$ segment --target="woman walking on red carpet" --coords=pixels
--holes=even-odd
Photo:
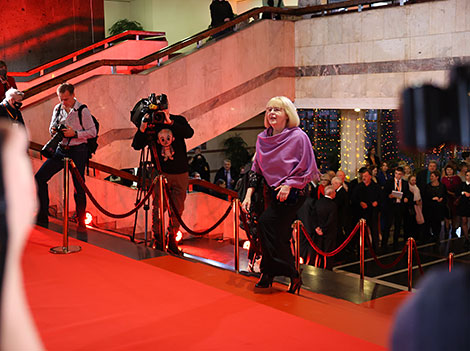
[[[305,187],[312,179],[319,176],[310,140],[306,134],[299,128],[300,121],[294,105],[287,97],[274,97],[268,102],[265,113],[264,124],[267,129],[258,135],[256,146],[256,154],[250,175],[249,186],[241,208],[248,213],[251,206],[251,196],[259,179],[263,177],[268,188],[265,201],[267,207],[259,219],[259,227],[262,252],[262,258],[260,266],[261,277],[255,287],[260,288],[270,288],[275,276],[286,276],[291,278],[291,282],[288,292],[294,293],[299,291],[302,283],[301,277],[295,268],[295,264],[290,245],[291,233],[291,224],[295,219],[297,210],[302,206],[306,196]]]

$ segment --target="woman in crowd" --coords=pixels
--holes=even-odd
[[[368,166],[375,166],[379,167],[380,165],[380,159],[376,154],[376,150],[375,146],[372,146],[368,151],[365,160]]]
[[[430,172],[430,182],[425,187],[423,198],[423,208],[425,221],[430,225],[434,238],[435,243],[439,243],[439,238],[441,227],[441,222],[444,218],[446,213],[447,189],[439,180],[440,178],[440,174],[438,170]]]
[[[452,236],[456,238],[456,230],[458,226],[458,219],[456,211],[456,201],[457,197],[456,194],[460,187],[461,183],[460,177],[454,174],[454,168],[450,165],[446,165],[444,169],[445,174],[441,181],[445,186],[447,190],[447,211],[445,219],[445,238],[447,238],[449,234],[450,226],[452,223]]]
[[[467,170],[465,174],[465,181],[460,185],[460,189],[458,190],[458,194],[460,194],[458,203],[457,208],[457,215],[461,217],[462,222],[461,228],[463,235],[465,239],[465,249],[470,250],[470,244],[468,232],[468,227],[470,215],[470,170]]]
[[[409,180],[412,175],[412,171],[411,167],[407,164],[406,163],[403,167],[404,169],[404,173],[402,177],[403,180],[409,181]]]
[[[378,182],[377,178],[378,172],[378,167],[376,166],[370,166],[369,169],[371,173],[372,179],[373,182],[377,184]]]
[[[391,174],[389,170],[388,163],[383,161],[377,174],[377,178],[378,182],[382,189],[383,189],[388,180],[392,178]]]
[[[316,199],[319,199],[325,195],[324,190],[329,184],[330,186],[330,176],[327,174],[321,174],[319,184],[317,188],[317,195]]]
[[[461,179],[462,182],[465,182],[466,180],[466,173],[468,169],[468,165],[464,162],[463,161],[460,165],[458,175]]]
[[[242,205],[243,211],[249,212],[251,205],[251,197],[259,178],[263,177],[268,187],[267,196],[267,207],[259,219],[259,226],[262,251],[262,260],[260,266],[262,275],[255,287],[260,288],[270,288],[275,276],[287,276],[292,280],[287,292],[294,293],[299,291],[302,283],[301,277],[295,268],[295,264],[291,249],[291,225],[295,218],[298,210],[302,205],[305,199],[306,186],[314,178],[319,176],[310,140],[306,134],[298,127],[300,121],[293,103],[287,97],[274,97],[267,104],[264,121],[266,130],[258,135],[256,146],[256,154],[251,173],[249,187]]]
[[[417,238],[417,239],[422,240],[422,224],[424,223],[424,219],[422,209],[422,200],[420,191],[416,184],[416,176],[412,174],[409,178],[409,188],[413,195],[414,212],[415,214],[414,216],[410,215],[411,218],[409,222],[411,227],[409,232]]]

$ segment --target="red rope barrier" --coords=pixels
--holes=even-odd
[[[233,203],[230,204],[226,211],[218,221],[214,225],[209,228],[205,230],[200,231],[196,231],[191,229],[185,224],[180,215],[176,209],[176,206],[171,198],[167,183],[165,181],[164,186],[164,190],[166,193],[166,198],[169,203],[171,210],[175,215],[178,221],[185,230],[192,235],[201,236],[205,235],[211,232],[225,220],[229,214],[233,206]]]
[[[86,185],[84,181],[74,163],[75,162],[70,162],[71,166],[71,170],[84,190],[92,202],[97,208],[100,211],[107,216],[113,218],[124,218],[130,216],[142,207],[152,194],[154,188],[158,179],[159,178],[155,178],[150,187],[147,193],[136,206],[135,208],[125,213],[121,214],[114,214],[108,211],[101,206],[94,197],[89,189]]]
[[[393,262],[389,264],[382,264],[376,255],[372,247],[369,236],[370,234],[370,229],[367,225],[367,235],[365,235],[368,246],[372,257],[378,266],[383,269],[390,269],[397,265],[400,260],[402,259],[407,251],[408,246],[406,244],[403,248],[402,251],[398,257]]]
[[[420,271],[420,274],[423,275],[424,273],[420,260],[419,254],[417,249],[417,245],[415,240],[413,240],[413,247],[417,261],[418,266]]]
[[[359,223],[357,224],[351,233],[345,241],[336,249],[329,253],[327,253],[321,250],[313,241],[308,233],[305,229],[302,223],[301,222],[301,227],[303,232],[309,243],[316,252],[321,255],[327,257],[331,257],[335,255],[341,251],[352,239],[352,238],[356,233],[359,227]]]

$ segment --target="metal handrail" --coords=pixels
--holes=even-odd
[[[8,76],[19,77],[28,77],[38,73],[42,76],[45,70],[52,67],[62,63],[70,59],[74,60],[78,56],[93,50],[101,46],[107,47],[114,42],[131,36],[135,36],[137,41],[142,37],[161,37],[167,34],[164,32],[144,31],[129,30],[107,38],[103,40],[71,53],[58,59],[51,61],[47,63],[24,72],[8,72]]]

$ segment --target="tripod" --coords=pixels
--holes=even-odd
[[[138,176],[140,173],[140,179],[138,183],[138,189],[136,197],[135,206],[139,203],[144,193],[144,196],[149,189],[152,178],[152,174],[154,170],[153,163],[149,161],[150,155],[150,149],[151,148],[147,147],[143,149],[142,148],[141,152],[138,170]],[[143,206],[145,213],[144,238],[144,242],[146,246],[149,240],[148,235],[148,214],[150,207],[150,199],[148,199]],[[131,241],[135,243],[135,235],[137,223],[138,215],[138,210],[135,215],[133,231]]]

